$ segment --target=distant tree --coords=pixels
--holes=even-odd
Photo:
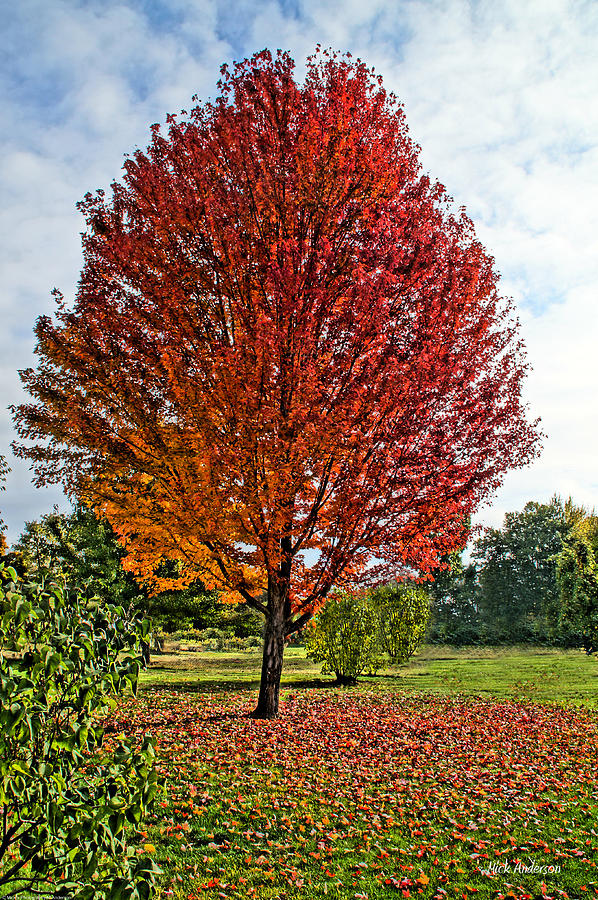
[[[446,568],[432,571],[433,581],[425,584],[431,603],[429,627],[425,639],[431,643],[444,643],[456,645],[470,645],[483,642],[484,636],[478,608],[478,584],[476,567],[471,563],[465,565],[463,558],[463,551],[457,550],[446,556],[442,561],[446,564]]]
[[[19,538],[11,548],[11,562],[22,574],[55,576],[63,574],[74,584],[109,601],[142,610],[151,616],[153,628],[168,632],[178,630],[186,624],[197,629],[209,627],[228,628],[236,635],[260,634],[260,623],[243,604],[235,606],[219,604],[216,591],[206,591],[200,579],[182,589],[165,591],[152,596],[121,564],[126,554],[107,520],[98,518],[92,510],[79,505],[70,513],[61,513],[57,509],[35,521],[28,522]],[[166,561],[165,565],[172,571],[173,561]]]
[[[598,652],[598,517],[592,513],[582,517],[578,516],[573,521],[573,526],[565,539],[564,546],[557,558],[556,565],[556,575],[561,599],[560,623],[571,644],[575,642],[589,653]]]
[[[152,618],[152,622],[166,632],[177,631],[187,626],[196,630],[202,630],[208,628],[216,628],[237,637],[257,636],[261,634],[263,621],[261,615],[244,604],[224,604],[218,601],[218,591],[206,590],[201,580],[197,580],[184,588],[165,590],[157,594],[150,594],[147,599],[147,609]]]
[[[555,561],[563,546],[563,539],[569,528],[562,501],[555,497],[548,505],[529,501],[521,512],[506,513],[502,529],[489,528],[475,543],[472,555],[478,571],[480,617],[488,638],[503,641],[549,641],[554,639],[560,606]]]
[[[15,452],[34,461],[39,483],[62,481],[70,495],[84,500],[108,518],[128,549],[127,568],[160,590],[201,580],[231,602],[245,602],[265,617],[263,663],[256,717],[276,717],[285,642],[321,607],[333,586],[395,576],[409,566],[426,569],[463,540],[463,520],[500,484],[507,470],[526,464],[537,453],[538,429],[527,418],[521,395],[526,365],[514,309],[498,291],[498,274],[463,211],[454,208],[443,187],[423,175],[401,104],[363,62],[323,50],[307,60],[305,81],[298,85],[290,55],[265,51],[223,70],[220,96],[168,121],[167,134],[153,126],[150,146],[127,159],[122,182],[113,184],[111,195],[89,193],[80,205],[87,226],[83,241],[84,266],[75,303],[70,309],[59,294],[56,318],[41,317],[36,326],[38,366],[21,374],[32,401],[14,411],[21,438]],[[157,569],[164,556],[180,561],[179,584],[161,583]]]
[[[32,576],[63,575],[72,583],[124,605],[145,600],[146,593],[130,574],[123,570],[122,559],[125,553],[108,522],[97,518],[94,511],[79,505],[70,513],[62,513],[56,508],[50,513],[41,516],[39,520],[27,522],[21,535],[11,548],[18,564],[24,572]]]
[[[595,513],[589,510],[583,505],[575,503],[570,495],[564,502],[560,501],[562,505],[565,520],[569,530],[575,528],[582,520],[595,517]]]

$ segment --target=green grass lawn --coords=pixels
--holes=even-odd
[[[598,707],[598,659],[587,656],[583,651],[562,651],[549,648],[471,648],[431,647],[425,648],[406,665],[385,670],[377,677],[360,677],[360,685],[370,690],[417,691],[474,696],[523,698]],[[240,688],[257,691],[259,684],[261,655],[258,651],[241,653],[191,652],[179,651],[155,656],[148,671],[141,674],[141,688],[152,686],[219,691]],[[305,687],[329,689],[334,678],[320,675],[320,665],[306,659],[303,648],[288,648],[286,652],[282,686],[300,688]]]
[[[166,780],[167,792],[148,824],[144,840],[165,872],[158,897],[179,900],[214,900],[218,898],[384,900],[392,897],[459,898],[598,898],[598,661],[581,652],[518,648],[461,650],[429,646],[407,665],[364,679],[354,688],[338,688],[297,648],[286,649],[280,719],[262,723],[247,718],[256,700],[261,660],[260,653],[178,652],[156,656],[142,678],[138,699],[118,712],[118,727],[133,732],[151,731],[158,736],[158,765]]]

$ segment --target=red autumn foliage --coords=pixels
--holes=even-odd
[[[83,240],[84,266],[74,307],[68,310],[61,298],[55,320],[41,316],[36,327],[39,367],[21,374],[34,401],[15,410],[21,436],[45,442],[16,448],[35,463],[39,483],[61,479],[68,490],[107,517],[128,550],[126,566],[158,590],[174,583],[158,565],[165,558],[181,563],[175,580],[180,586],[198,577],[232,601],[243,600],[267,616],[260,714],[276,715],[284,641],[320,607],[333,584],[392,576],[411,566],[425,571],[464,539],[463,523],[510,468],[526,463],[534,455],[538,432],[526,419],[520,396],[525,365],[511,304],[499,296],[495,269],[464,212],[455,213],[443,188],[422,174],[401,106],[363,63],[325,52],[309,59],[304,85],[296,84],[289,54],[263,52],[223,72],[220,97],[168,121],[167,135],[153,125],[151,145],[125,162],[123,181],[112,186],[112,198],[88,194],[80,206],[88,226]]]

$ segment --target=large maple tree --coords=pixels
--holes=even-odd
[[[61,479],[69,492],[106,516],[126,547],[128,569],[158,589],[200,578],[232,602],[241,599],[265,615],[264,658],[256,717],[276,716],[285,639],[314,615],[333,585],[394,576],[412,567],[424,572],[464,539],[464,522],[510,468],[526,463],[537,451],[537,427],[527,420],[520,393],[526,366],[511,303],[498,295],[498,275],[463,210],[455,211],[443,187],[423,175],[400,103],[364,63],[324,50],[309,58],[304,83],[297,83],[289,54],[264,51],[223,71],[218,98],[168,119],[166,132],[153,125],[151,145],[125,161],[123,180],[82,200],[84,265],[74,305],[69,309],[59,294],[55,318],[41,317],[36,325],[38,366],[21,374],[33,401],[14,410],[22,442],[16,451],[34,461],[38,483]]]

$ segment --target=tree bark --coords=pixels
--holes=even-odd
[[[262,666],[260,688],[256,709],[251,713],[251,718],[262,719],[270,719],[278,717],[280,680],[282,671],[285,633],[284,601],[278,590],[269,590],[268,608],[265,625]]]
[[[150,662],[151,658],[151,654],[150,645],[149,641],[143,640],[143,638],[140,642],[141,655],[143,668],[146,669]]]

